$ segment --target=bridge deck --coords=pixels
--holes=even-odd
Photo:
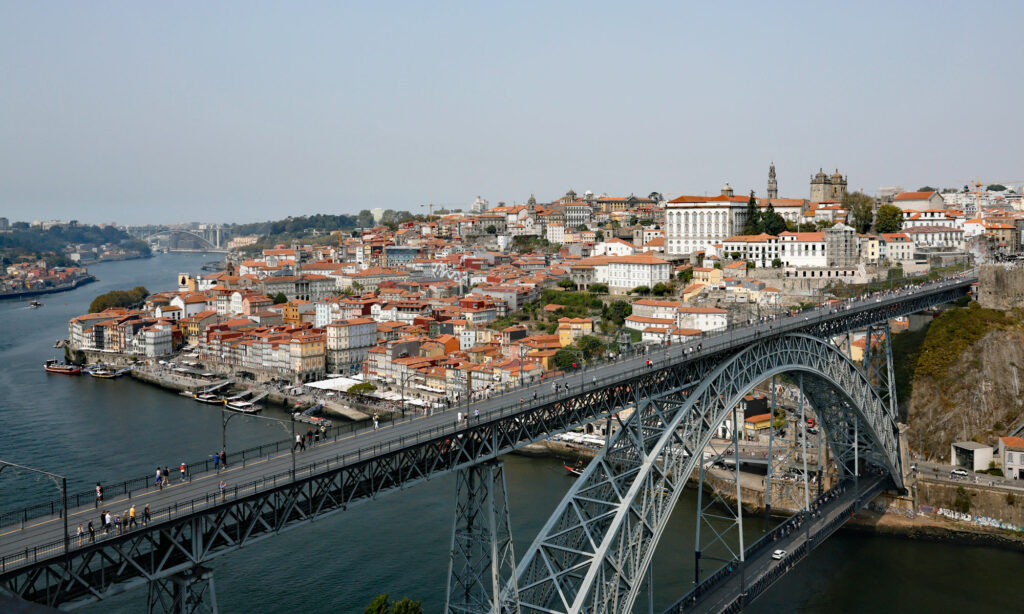
[[[187,482],[133,494],[131,501],[124,497],[104,502],[102,508],[121,514],[134,502],[139,521],[146,503],[152,508],[154,525],[206,511],[219,505],[219,480],[227,481],[226,500],[286,486],[289,481],[316,475],[419,446],[447,437],[454,438],[465,429],[499,420],[509,420],[560,400],[563,409],[565,401],[595,387],[629,383],[641,374],[728,353],[769,336],[806,331],[818,334],[834,334],[909,313],[947,300],[968,288],[973,279],[964,278],[925,285],[917,290],[851,302],[840,309],[820,309],[703,338],[701,350],[684,354],[679,345],[625,360],[601,364],[581,372],[569,374],[556,381],[571,384],[571,394],[554,395],[551,380],[470,404],[470,411],[480,411],[480,417],[457,425],[455,412],[466,411],[464,406],[398,423],[388,428],[362,431],[296,454],[297,476],[291,478],[292,455],[286,452],[248,462],[243,466],[232,465],[226,470],[197,475]],[[63,520],[57,516],[38,518],[22,528],[13,528],[0,532],[0,578],[8,578],[22,568],[63,555]],[[99,533],[99,513],[91,504],[71,510],[68,523],[71,536],[70,549],[89,548],[88,535],[81,543],[75,535],[78,523],[85,525],[92,519]],[[646,368],[648,358],[655,364]],[[114,535],[109,540],[125,539]]]
[[[715,613],[741,610],[743,605],[748,605],[848,520],[852,514],[883,490],[888,481],[887,476],[876,475],[860,479],[856,485],[851,484],[815,507],[815,515],[808,520],[801,516],[795,516],[774,531],[777,535],[773,538],[758,541],[746,550],[744,563],[724,568],[704,581],[700,587],[668,609],[665,613]],[[775,550],[784,550],[787,554],[778,561],[772,557]]]

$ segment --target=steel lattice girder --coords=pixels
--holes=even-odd
[[[809,397],[822,416],[837,413],[824,422],[841,427],[853,414],[874,453],[874,459],[901,485],[896,426],[880,398],[857,366],[828,341],[801,334],[774,337],[753,345],[721,363],[694,391],[641,400],[632,416],[588,466],[546,524],[517,569],[522,612],[630,612],[641,581],[676,500],[718,425],[730,415],[731,408],[758,383],[780,373],[803,372],[811,384]]]
[[[450,556],[446,602],[446,612],[453,614],[519,614],[515,581],[515,560],[509,521],[507,494],[503,464],[499,461],[490,461],[459,470],[456,475],[455,511]],[[502,591],[508,583],[511,589]]]

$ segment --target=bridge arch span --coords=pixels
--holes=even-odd
[[[162,236],[167,237],[174,235],[184,235],[196,239],[207,248],[214,249],[219,249],[219,246],[198,233],[192,232],[186,230],[170,229],[162,230],[146,236],[145,240],[149,241],[151,239]]]
[[[808,399],[821,418],[840,471],[850,471],[854,445],[861,460],[885,468],[898,486],[902,484],[898,448],[898,432],[892,408],[882,399],[862,370],[831,342],[800,333],[773,337],[749,346],[724,360],[691,389],[642,400],[630,417],[577,480],[547,522],[517,568],[518,595],[523,613],[548,612],[631,612],[657,544],[683,488],[718,426],[731,417],[734,406],[760,382],[778,374],[802,374]]]

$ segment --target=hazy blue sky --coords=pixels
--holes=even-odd
[[[621,195],[659,190],[667,195],[715,193],[726,180],[739,192],[764,191],[769,161],[776,162],[781,196],[808,197],[808,177],[821,166],[848,174],[851,187],[875,191],[880,185],[961,185],[979,174],[983,180],[1024,180],[1024,54],[1024,3],[936,2],[782,3],[468,2],[323,2],[4,2],[0,3],[0,215],[15,219],[77,218],[86,221],[245,221],[319,212],[348,213],[375,206],[415,210],[424,202],[468,205],[477,194],[495,201],[553,200],[570,188]]]

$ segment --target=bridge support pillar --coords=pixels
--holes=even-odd
[[[459,470],[456,477],[456,503],[452,537],[445,612],[449,614],[516,614],[520,612],[515,570],[515,561],[509,521],[506,485],[502,462],[490,461]]]
[[[193,568],[165,578],[149,582],[149,592],[147,600],[147,614],[217,614],[217,605],[214,587],[213,571],[208,568],[197,566]]]

